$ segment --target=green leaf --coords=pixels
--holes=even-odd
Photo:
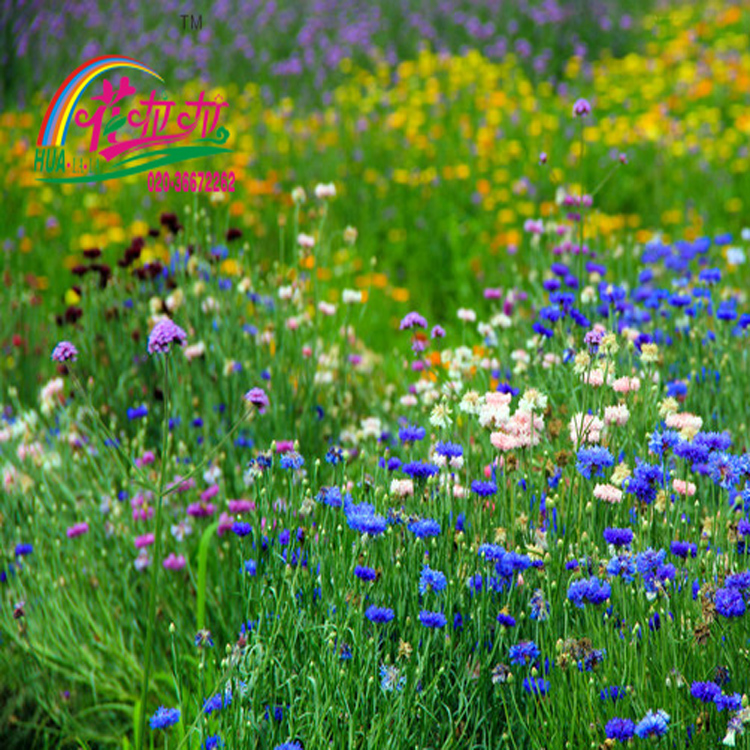
[[[104,135],[108,135],[122,127],[125,123],[127,118],[123,115],[120,115],[111,119],[107,124],[104,129]]]
[[[207,575],[207,559],[209,550],[214,542],[219,523],[216,522],[204,530],[199,547],[199,557],[198,564],[199,568],[196,609],[196,618],[198,630],[202,630],[205,626],[205,613],[206,597]]]

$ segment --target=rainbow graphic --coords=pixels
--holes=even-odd
[[[37,146],[64,146],[68,129],[76,106],[81,96],[94,79],[103,73],[119,68],[129,68],[139,70],[164,81],[157,73],[135,59],[123,56],[100,56],[89,60],[72,72],[58,88],[46,112],[37,141]]]

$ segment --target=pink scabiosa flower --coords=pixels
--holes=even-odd
[[[546,152],[541,152],[539,156],[539,161],[540,165],[542,165],[546,164],[548,160],[548,156]]]
[[[165,318],[156,323],[149,336],[148,347],[148,353],[152,355],[156,353],[168,353],[172,343],[176,343],[180,346],[184,346],[187,341],[187,336],[184,330],[178,326],[170,318]]]
[[[255,501],[244,499],[238,499],[234,500],[228,500],[228,504],[229,512],[233,514],[238,514],[250,512],[256,509]]]
[[[246,401],[257,408],[260,414],[264,414],[270,402],[267,394],[261,387],[255,387],[246,393],[244,397]]]
[[[62,363],[69,361],[77,361],[78,352],[75,346],[71,343],[67,341],[61,341],[55,347],[52,354],[52,359],[57,362]]]
[[[573,115],[576,117],[585,117],[591,113],[591,106],[589,102],[585,99],[581,98],[576,101],[573,107]]]

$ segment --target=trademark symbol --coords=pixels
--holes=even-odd
[[[190,30],[194,31],[202,29],[202,15],[195,16],[191,14],[180,14],[183,23],[182,27],[184,32],[188,27],[188,19],[190,19]]]

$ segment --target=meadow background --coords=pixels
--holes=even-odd
[[[743,622],[747,531],[746,316],[750,123],[750,8],[745,2],[367,2],[320,0],[313,2],[217,2],[195,10],[172,4],[7,2],[2,6],[0,97],[1,388],[0,743],[4,747],[130,747],[143,742],[185,747],[485,747],[607,747],[628,739],[627,720],[665,746],[713,747],[727,737],[745,742],[748,642]],[[145,175],[92,187],[46,187],[32,172],[36,137],[46,104],[63,77],[84,59],[111,52],[134,56],[159,71],[177,102],[203,89],[225,98],[237,192],[217,197],[147,192]],[[152,636],[154,657],[145,713],[176,706],[182,717],[171,732],[139,728],[145,645]],[[154,324],[166,315],[187,330],[189,355],[148,356],[147,343]],[[591,442],[583,424],[609,410],[598,456],[579,452]],[[76,363],[51,361],[51,350],[64,338],[79,349]],[[270,403],[241,421],[250,388],[262,388]],[[525,399],[513,423],[490,393]],[[639,388],[598,389],[614,376],[639,379]],[[614,544],[604,528],[634,530],[636,541]],[[582,339],[597,321],[617,340]],[[492,436],[510,430],[521,442],[501,450]],[[202,30],[182,29],[185,12],[202,16]],[[229,169],[227,160],[205,160],[191,168]],[[572,114],[580,98],[591,104],[585,119]],[[606,468],[609,489],[591,493]],[[335,186],[335,196],[315,195],[319,184]]]

